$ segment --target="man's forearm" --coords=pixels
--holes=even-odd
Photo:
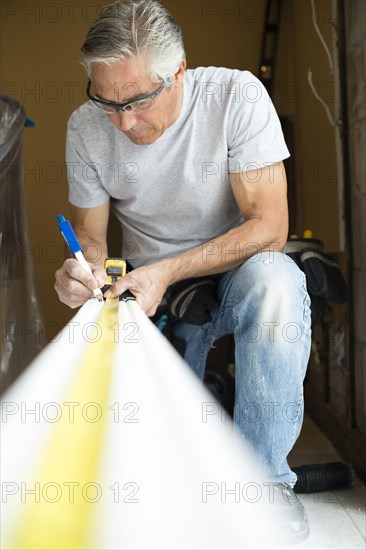
[[[286,236],[283,230],[279,230],[275,233],[263,220],[252,219],[222,235],[191,250],[185,252],[175,257],[169,258],[161,261],[162,267],[168,274],[170,280],[169,284],[192,277],[196,277],[224,272],[239,266],[246,260],[259,252],[264,250],[281,251],[286,241]]]
[[[104,266],[104,262],[108,255],[108,251],[107,244],[104,240],[100,239],[96,239],[75,227],[74,230],[77,237],[83,249],[84,256],[89,263],[96,265]]]
[[[83,249],[84,255],[88,262],[95,265],[103,266],[105,258],[108,256],[107,237],[107,231],[109,215],[109,200],[103,204],[97,207],[91,208],[80,208],[70,204],[71,222],[76,235]]]

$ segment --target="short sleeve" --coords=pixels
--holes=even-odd
[[[81,208],[90,208],[98,206],[108,201],[110,197],[102,185],[102,167],[97,163],[92,160],[92,155],[85,143],[82,130],[83,126],[82,118],[76,110],[68,121],[66,144],[66,161],[69,189],[69,200],[71,204]]]
[[[248,71],[240,72],[235,83],[236,94],[232,96],[227,130],[228,134],[228,157],[229,171],[235,173],[252,170],[276,163],[290,156],[288,149],[285,142],[280,122],[272,101],[262,83]]]

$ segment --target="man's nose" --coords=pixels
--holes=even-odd
[[[126,132],[135,126],[136,122],[136,114],[130,111],[119,111],[112,115],[111,116],[112,121],[121,131]]]

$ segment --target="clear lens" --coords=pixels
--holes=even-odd
[[[115,114],[116,112],[116,110],[111,106],[106,105],[95,101],[91,100],[94,106],[98,108],[98,110],[99,110],[107,114]]]
[[[139,101],[135,103],[134,103],[129,106],[133,112],[140,112],[144,111],[148,109],[154,105],[159,96],[152,99]]]
[[[119,112],[119,111],[139,113],[147,110],[154,106],[161,96],[161,91],[163,90],[165,83],[162,83],[161,88],[155,91],[152,97],[144,99],[134,101],[130,104],[125,105],[121,104],[121,108],[119,108],[119,104],[113,105],[109,105],[97,100],[97,96],[93,93],[94,91],[92,83],[90,86],[90,90],[88,91],[90,100],[92,101],[93,105],[103,112],[109,115],[113,115]]]
[[[125,112],[132,112],[136,113],[143,112],[147,110],[153,106],[158,98],[155,98],[150,100],[142,100],[141,102],[137,102],[127,106],[122,110]],[[107,114],[116,114],[118,110],[111,106],[91,100],[94,106],[100,110]]]

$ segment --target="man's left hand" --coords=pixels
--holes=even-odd
[[[128,289],[135,297],[137,302],[145,313],[150,317],[154,315],[163,298],[170,281],[167,270],[163,268],[163,262],[140,267],[133,270],[124,277],[112,285],[108,291],[103,295],[106,297],[117,297]]]

